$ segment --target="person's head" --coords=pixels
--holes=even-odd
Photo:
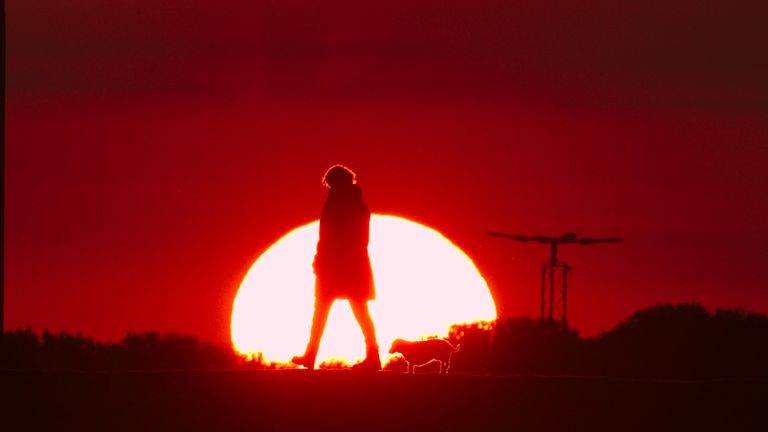
[[[340,165],[334,165],[326,171],[323,177],[322,182],[323,185],[329,188],[337,187],[338,186],[351,185],[356,183],[356,176],[354,172],[346,166]]]

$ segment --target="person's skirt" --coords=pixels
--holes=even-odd
[[[316,277],[315,290],[316,297],[326,299],[345,299],[362,301],[375,300],[374,279],[369,257],[367,253],[342,256],[317,255],[313,264]]]

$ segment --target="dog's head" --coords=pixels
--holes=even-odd
[[[392,354],[397,352],[401,352],[401,348],[405,345],[406,341],[402,339],[397,339],[392,342],[391,348],[389,349],[389,353]]]

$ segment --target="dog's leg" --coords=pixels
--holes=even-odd
[[[415,372],[415,364],[411,363],[409,363],[408,368],[408,373],[410,374],[414,374]]]
[[[448,368],[449,364],[446,362],[440,361],[440,373],[443,374],[447,373]]]

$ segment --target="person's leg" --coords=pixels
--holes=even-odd
[[[369,368],[375,370],[381,370],[381,365],[379,355],[379,347],[377,342],[374,324],[369,312],[368,306],[366,301],[349,300],[354,315],[364,335],[366,346],[366,360],[359,365],[364,368]]]
[[[310,335],[310,339],[308,343],[306,352],[312,354],[313,358],[317,354],[327,321],[331,307],[333,303],[333,299],[328,299],[316,298]]]
[[[323,299],[316,296],[310,336],[305,352],[303,356],[297,356],[292,359],[292,362],[306,367],[309,369],[314,369],[315,358],[317,354],[329,313],[331,307],[333,303],[333,299]]]

